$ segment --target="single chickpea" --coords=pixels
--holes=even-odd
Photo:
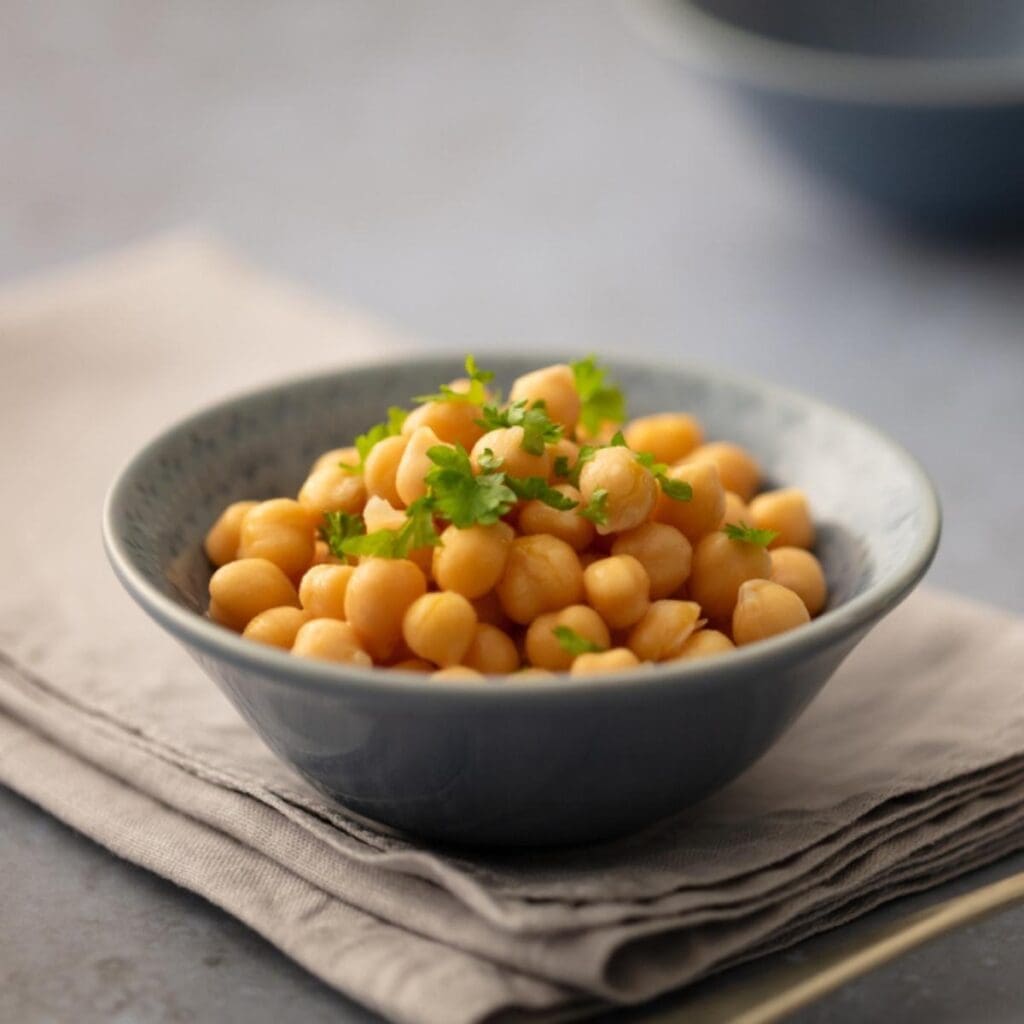
[[[292,579],[298,579],[312,563],[315,546],[315,529],[320,520],[320,514],[292,500],[281,498],[262,502],[249,510],[242,519],[238,552],[239,558],[264,558],[275,563]]]
[[[540,455],[531,454],[521,447],[524,436],[524,429],[520,426],[505,428],[498,428],[483,435],[474,445],[471,452],[471,460],[474,470],[479,472],[479,460],[485,450],[490,449],[496,457],[502,461],[501,469],[510,476],[521,478],[538,476],[548,480],[551,469],[551,456],[548,448]]]
[[[432,549],[432,574],[441,590],[457,592],[470,599],[481,598],[495,587],[503,575],[514,532],[506,523],[500,521],[492,525],[476,525],[461,529],[450,524],[441,535],[441,544]]]
[[[745,523],[753,525],[749,507],[735,492],[725,491],[725,498],[724,513],[720,525]]]
[[[520,665],[520,657],[515,642],[501,629],[485,623],[477,623],[470,645],[462,659],[463,664],[486,675],[504,675],[517,671]]]
[[[580,601],[583,593],[583,575],[576,552],[563,541],[547,535],[517,537],[511,544],[503,576],[496,589],[503,610],[514,622],[525,625],[544,612],[555,611]]]
[[[410,413],[403,424],[402,433],[409,438],[419,427],[429,427],[442,442],[453,445],[460,444],[468,452],[485,431],[475,422],[483,416],[480,407],[463,401],[435,401],[422,404]]]
[[[327,466],[336,467],[342,464],[353,466],[357,466],[359,462],[359,454],[355,447],[348,446],[328,450],[319,456],[310,468],[310,474]]]
[[[583,573],[583,582],[587,601],[612,629],[623,629],[633,625],[641,619],[649,607],[650,582],[641,562],[631,555],[615,555],[591,563]]]
[[[509,397],[510,402],[525,400],[531,404],[543,400],[548,415],[552,421],[562,425],[570,434],[575,428],[580,414],[581,402],[572,369],[567,364],[556,364],[520,376],[513,384]]]
[[[671,480],[689,483],[692,494],[688,501],[675,500],[662,492],[659,497],[654,516],[655,520],[673,526],[685,535],[691,544],[695,544],[704,536],[719,528],[723,517],[725,505],[725,492],[716,466],[712,463],[704,461],[677,464],[670,468],[666,475]]]
[[[368,495],[382,498],[396,508],[403,505],[396,482],[399,466],[409,441],[408,436],[391,436],[379,441],[367,454],[362,475]]]
[[[585,653],[580,655],[574,660],[570,671],[572,676],[578,676],[600,674],[609,674],[640,666],[640,661],[632,651],[623,647],[619,647],[600,653]]]
[[[287,650],[292,649],[298,629],[312,617],[307,611],[289,606],[282,606],[268,609],[254,616],[245,627],[242,634],[246,639]]]
[[[423,594],[408,607],[403,618],[402,633],[406,643],[416,655],[443,667],[459,664],[472,642],[477,623],[476,614],[470,602],[463,596],[454,592],[444,591]]]
[[[454,665],[434,671],[431,675],[431,679],[444,681],[447,680],[484,680],[485,678],[483,674],[469,667],[461,665]]]
[[[818,559],[808,551],[794,547],[780,547],[770,550],[771,568],[771,580],[800,595],[811,617],[818,615],[824,608],[827,600],[827,585],[823,569]]]
[[[390,661],[402,641],[402,626],[405,613],[415,600],[426,592],[426,580],[422,571],[412,561],[399,559],[369,558],[359,564],[349,580],[345,596],[345,618],[355,629],[362,644],[378,663]]]
[[[606,650],[611,643],[608,627],[598,613],[587,605],[577,604],[558,611],[539,616],[530,624],[525,637],[525,654],[531,665],[553,671],[569,671],[575,656],[563,648],[554,631],[559,627],[567,627],[579,636]]]
[[[215,621],[239,632],[257,615],[269,609],[285,606],[298,608],[299,603],[295,588],[291,581],[277,565],[264,558],[242,558],[222,566],[211,577],[209,589],[211,599],[210,614]]]
[[[597,533],[603,535],[632,529],[648,519],[658,498],[658,485],[653,475],[636,460],[635,453],[624,447],[614,446],[599,449],[591,460],[584,465],[580,474],[580,494],[584,506],[589,504],[599,489],[607,491],[605,523],[596,525]]]
[[[683,459],[702,443],[703,437],[701,428],[696,418],[684,413],[665,413],[638,418],[630,422],[624,430],[624,436],[629,447],[635,451],[652,453],[656,460],[670,465]]]
[[[700,629],[692,634],[684,644],[678,656],[680,660],[712,656],[728,652],[734,649],[734,645],[728,636],[721,632],[713,629]]]
[[[742,500],[749,502],[757,491],[760,480],[760,467],[752,455],[743,448],[730,442],[711,442],[701,446],[692,453],[691,459],[711,462],[716,465],[724,488],[737,494]]]
[[[401,660],[385,667],[398,671],[404,671],[431,674],[436,670],[436,666],[430,662],[420,658],[413,657]]]
[[[402,502],[408,506],[418,499],[426,495],[428,488],[425,477],[435,467],[427,454],[429,449],[439,446],[450,448],[450,444],[446,446],[430,427],[419,427],[410,437],[398,467],[396,478],[396,486]]]
[[[679,656],[685,644],[700,622],[701,608],[695,602],[664,599],[652,603],[642,618],[633,626],[628,639],[628,646],[641,661],[661,661],[673,659]]]
[[[777,534],[770,544],[769,548],[782,547],[811,548],[815,540],[815,529],[805,493],[796,487],[763,492],[750,502],[750,513],[752,524],[759,529],[773,529]]]
[[[776,583],[763,579],[752,579],[744,583],[740,588],[732,619],[732,632],[735,643],[741,646],[762,640],[797,627],[810,621],[810,616],[804,603],[798,594]]]
[[[767,551],[758,545],[729,538],[724,532],[717,531],[704,536],[694,549],[691,573],[687,585],[691,598],[699,604],[707,617],[717,621],[728,620],[735,606],[740,585],[751,579],[768,579],[771,573],[771,562]]]
[[[613,555],[632,555],[641,563],[650,581],[650,596],[652,600],[660,600],[676,593],[689,576],[692,556],[692,547],[685,535],[669,524],[650,522],[618,535],[610,548]]]
[[[311,617],[344,619],[344,603],[348,584],[356,569],[350,565],[322,564],[311,567],[303,576],[299,588],[299,598],[303,609],[310,613]]]
[[[340,511],[352,514],[360,513],[366,501],[367,493],[363,476],[343,469],[339,466],[326,466],[314,471],[307,479],[299,492],[298,499],[299,503],[317,512]]]
[[[204,543],[204,548],[208,558],[214,566],[221,567],[236,558],[240,540],[241,524],[246,514],[259,503],[255,501],[240,501],[228,505],[207,533]]]
[[[297,656],[343,663],[369,668],[373,663],[369,654],[363,648],[355,631],[350,624],[333,619],[314,618],[302,625],[297,632],[291,652]]]
[[[578,552],[585,550],[592,543],[595,533],[594,523],[579,514],[580,492],[570,484],[556,484],[553,489],[577,503],[576,509],[558,510],[538,499],[525,502],[519,510],[518,525],[521,533],[530,535],[537,534],[550,534],[566,542]]]

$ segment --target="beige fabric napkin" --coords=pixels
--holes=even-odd
[[[332,309],[247,267],[213,240],[183,234],[48,279],[0,289],[0,400],[3,416],[0,468],[6,495],[0,562],[0,780],[119,854],[203,895],[244,921],[324,980],[395,1020],[455,1024],[524,1011],[558,1013],[644,999],[850,919],[884,900],[934,884],[1024,845],[1024,623],[1006,614],[937,593],[919,592],[872,634],[782,742],[742,778],[705,804],[638,836],[586,849],[510,854],[435,849],[381,833],[345,816],[271,756],[189,659],[122,595],[99,550],[98,519],[102,495],[120,462],[169,421],[224,393],[287,373],[401,352],[409,343],[368,317]]]

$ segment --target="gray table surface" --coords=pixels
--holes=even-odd
[[[429,340],[476,351],[513,342],[642,350],[733,367],[818,393],[877,422],[921,456],[940,486],[947,530],[930,582],[1024,612],[1020,526],[1024,512],[1024,249],[951,246],[908,237],[806,176],[733,114],[724,98],[655,56],[626,30],[616,4],[583,0],[433,3],[320,0],[162,4],[155,0],[5,0],[0,6],[0,282],[189,222],[211,225],[270,268],[382,313]],[[370,1020],[370,1016],[324,987],[215,908],[111,857],[8,792],[0,791],[0,1021]],[[801,1022],[1011,1020],[1024,1016],[1024,908],[955,934],[843,990],[797,1016]],[[983,873],[986,878],[1024,865],[1020,858]]]

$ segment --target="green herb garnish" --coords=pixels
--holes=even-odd
[[[580,421],[591,435],[595,435],[604,422],[622,423],[626,417],[626,407],[625,398],[620,388],[607,380],[607,371],[599,366],[594,356],[588,357],[570,364],[574,377],[576,388],[581,400]]]
[[[516,503],[517,495],[506,484],[505,474],[495,471],[500,463],[488,449],[489,457],[486,463],[481,458],[481,467],[485,472],[474,474],[472,464],[466,451],[460,444],[453,447],[438,445],[427,449],[427,456],[435,467],[424,477],[430,489],[435,509],[441,516],[460,528],[466,528],[475,524],[493,525]]]
[[[576,656],[586,653],[601,653],[607,649],[582,636],[567,626],[554,626],[552,631],[563,650],[572,655]]]
[[[358,435],[355,440],[355,446],[359,455],[359,464],[338,463],[342,468],[351,473],[361,473],[364,468],[367,456],[376,445],[387,438],[401,434],[403,424],[408,415],[407,411],[395,406],[388,408],[388,417],[387,421],[372,426],[366,433]]]
[[[522,449],[533,455],[542,455],[546,444],[556,443],[562,436],[563,428],[551,420],[546,411],[546,404],[542,399],[530,404],[525,400],[516,400],[503,409],[493,405],[486,405],[483,410],[483,417],[476,423],[487,430],[520,426],[523,430],[523,438],[520,445]]]
[[[494,373],[489,371],[481,371],[477,366],[475,359],[472,355],[467,355],[464,366],[469,380],[469,387],[464,391],[458,391],[447,385],[442,385],[436,393],[426,395],[416,396],[413,400],[420,403],[433,402],[452,402],[476,405],[484,405],[491,397],[486,386],[494,377]]]
[[[653,453],[645,452],[635,452],[635,459],[652,473],[658,481],[664,494],[671,499],[679,501],[688,501],[692,499],[692,488],[689,483],[668,478],[668,465],[662,462],[657,461]],[[628,447],[622,431],[617,431],[609,445],[614,446]]]
[[[597,525],[606,525],[608,517],[607,507],[608,501],[608,491],[604,488],[596,488],[586,506],[580,509],[579,514]]]
[[[723,525],[722,530],[730,539],[752,544],[762,547],[766,547],[778,536],[778,532],[770,529],[757,529],[741,521],[739,523]]]
[[[439,544],[440,540],[433,523],[433,502],[428,498],[421,498],[411,504],[406,510],[406,521],[399,530],[383,529],[367,534],[351,536],[341,542],[341,552],[346,555],[401,559],[407,558],[412,551]]]
[[[345,542],[352,538],[365,534],[365,524],[360,516],[339,511],[324,513],[323,522],[319,529],[319,535],[327,544],[333,556],[341,558],[346,555],[344,548]]]
[[[520,478],[505,476],[505,483],[515,494],[519,500],[539,500],[551,507],[561,511],[567,511],[577,507],[578,503],[550,486],[543,477],[532,477]]]

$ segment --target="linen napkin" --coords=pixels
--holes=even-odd
[[[939,593],[919,591],[869,636],[795,726],[767,756],[726,790],[670,821],[621,841],[577,849],[510,853],[443,849],[378,831],[329,804],[266,750],[190,660],[120,593],[97,540],[101,497],[120,463],[164,425],[215,397],[289,372],[399,354],[414,344],[370,317],[329,307],[250,268],[214,240],[184,233],[39,281],[0,288],[1,409],[0,469],[7,497],[0,552],[0,780],[113,851],[204,896],[242,920],[328,983],[394,1020],[463,1024],[528,1013],[555,1016],[640,1001],[849,920],[879,903],[934,884],[1024,846],[1024,624],[1010,615]]]

